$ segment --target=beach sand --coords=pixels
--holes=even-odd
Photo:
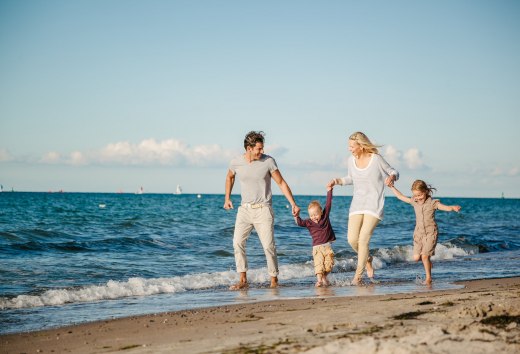
[[[34,332],[0,336],[1,353],[199,353],[406,353],[520,353],[520,277],[515,278],[493,279],[463,282],[464,288],[429,292],[368,296],[340,297],[323,297],[242,304],[116,319]]]

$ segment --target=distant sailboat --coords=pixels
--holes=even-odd
[[[142,186],[140,188],[136,193],[137,194],[144,194],[144,190]]]
[[[176,190],[176,194],[182,194],[182,189],[180,185],[177,185]]]

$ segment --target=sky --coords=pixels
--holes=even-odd
[[[396,186],[408,196],[414,179],[422,179],[436,187],[438,197],[520,197],[520,1],[485,0],[393,1],[233,1],[32,0],[0,0],[0,183],[6,191],[135,192],[142,186],[146,193],[174,193],[179,184],[185,193],[223,193],[229,160],[243,152],[243,137],[252,129],[266,132],[265,152],[275,158],[281,172],[295,195],[325,195],[328,180],[346,175],[348,136],[360,130],[381,147],[379,152],[401,174]],[[337,187],[337,195],[352,195],[352,187]],[[274,183],[273,193],[282,194]],[[238,181],[233,193],[240,193]]]

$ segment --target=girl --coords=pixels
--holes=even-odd
[[[411,199],[405,196],[394,186],[390,186],[393,192],[400,201],[411,204],[414,208],[416,216],[416,224],[413,237],[414,242],[413,253],[413,258],[415,262],[422,260],[426,274],[426,278],[423,284],[428,285],[432,282],[431,274],[432,264],[430,258],[435,254],[438,232],[437,225],[434,218],[436,209],[449,212],[452,211],[459,212],[461,208],[459,205],[455,205],[449,206],[441,204],[437,199],[432,199],[432,193],[435,188],[421,180],[416,180],[412,185],[411,189],[413,196]]]

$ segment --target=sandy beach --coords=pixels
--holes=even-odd
[[[328,297],[326,288],[322,297],[243,304],[141,316],[97,322],[41,331],[0,336],[2,353],[220,353],[418,353],[520,353],[520,277],[482,280],[464,282],[461,289],[386,295],[343,297]]]

